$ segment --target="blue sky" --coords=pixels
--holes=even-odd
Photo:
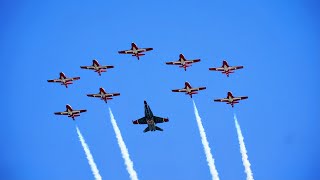
[[[0,55],[2,62],[2,109],[0,171],[1,179],[12,180],[35,180],[94,179],[76,132],[76,123],[88,144],[103,179],[129,179],[110,121],[108,106],[112,109],[125,141],[139,178],[157,180],[167,179],[202,180],[211,179],[195,118],[191,99],[183,94],[172,93],[170,89],[181,88],[187,80],[194,86],[207,86],[206,90],[194,96],[211,148],[221,180],[245,179],[233,116],[235,111],[242,129],[254,177],[260,180],[299,180],[304,179],[315,180],[320,178],[318,166],[320,143],[317,134],[320,124],[317,116],[319,96],[319,52],[320,38],[317,8],[319,4],[315,1],[222,1],[144,1],[50,1],[17,1],[1,2]],[[144,125],[133,125],[131,121],[143,116],[143,100],[147,100],[155,115],[169,117],[170,123],[158,124],[165,132],[143,133]],[[141,47],[153,47],[154,51],[149,52],[138,61],[134,57],[116,54],[118,50],[128,49],[132,41]],[[227,78],[218,72],[207,71],[209,67],[220,66],[224,58],[232,65],[242,65],[246,67]],[[177,67],[164,65],[166,61],[177,60],[180,52],[187,58],[202,58],[200,62],[185,71]],[[226,96],[227,91],[231,91],[236,95],[248,95],[249,99],[237,104],[234,109],[222,103],[214,103],[212,99]],[[80,65],[89,65],[95,57],[102,64],[116,66],[100,77],[93,72],[80,69]],[[61,70],[68,76],[78,76],[82,78],[67,89],[57,84],[50,84],[45,81],[57,77]],[[122,93],[107,105],[98,99],[88,98],[85,94],[98,92],[99,87],[104,87],[106,91]],[[52,115],[56,111],[63,111],[67,103],[76,108],[88,109],[74,122],[66,117]]]

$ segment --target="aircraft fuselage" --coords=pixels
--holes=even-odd
[[[189,94],[191,92],[191,88],[188,86],[186,86],[186,90]]]
[[[185,65],[186,64],[184,59],[182,58],[180,58],[181,65]]]
[[[133,54],[136,54],[134,55],[138,54],[138,49],[136,47],[132,47],[132,50]]]
[[[147,121],[148,127],[150,131],[156,131],[155,124],[154,120],[153,119],[149,120],[147,118]]]
[[[155,123],[153,119],[154,116],[148,104],[145,104],[145,115],[148,126],[150,131],[156,131]]]
[[[225,72],[228,72],[229,70],[229,68],[225,63],[223,67]]]
[[[67,111],[69,116],[70,114],[70,117],[73,113],[71,112],[73,111],[69,109]]]
[[[229,95],[228,100],[229,102],[233,102],[233,98],[230,96]]]
[[[61,76],[60,78],[63,83],[67,82],[65,81],[67,80],[63,77],[65,76]]]
[[[94,67],[95,70],[99,70],[100,69],[98,65],[94,63],[93,67]]]

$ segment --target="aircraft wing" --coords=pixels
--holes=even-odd
[[[119,54],[133,54],[133,50],[124,50],[122,51],[118,51]]]
[[[146,118],[144,117],[141,118],[137,120],[131,122],[133,122],[133,124],[147,124]]]
[[[191,91],[197,91],[206,89],[206,87],[200,87],[196,88],[192,88]]]
[[[154,49],[152,48],[139,48],[138,50],[137,48],[137,53],[138,53],[149,51]],[[133,54],[133,50],[124,50],[122,51],[118,51],[119,54]]]
[[[71,78],[67,78],[64,80],[69,81],[79,80],[81,78],[79,77],[75,77]]]
[[[227,98],[224,98],[220,99],[214,99],[214,102],[228,102],[228,99]]]
[[[175,89],[171,91],[173,92],[186,92],[187,90],[183,88],[184,89]]]
[[[64,111],[65,112],[54,112],[55,115],[68,115],[68,112]]]
[[[165,118],[154,116],[153,119],[155,123],[160,123],[167,122],[170,120],[167,118]]]
[[[81,69],[94,69],[94,66],[80,66]]]
[[[248,96],[242,96],[240,97],[234,97],[233,100],[238,101],[239,100],[248,99]]]
[[[136,51],[140,52],[144,52],[153,50],[153,48],[140,48]]]
[[[55,79],[51,80],[47,80],[47,82],[62,82],[62,80],[60,79]]]
[[[99,94],[87,94],[88,97],[102,97],[102,95],[98,93]]]
[[[179,61],[174,61],[170,62],[166,62],[167,65],[181,65],[181,62]]]
[[[187,63],[193,63],[200,62],[200,59],[193,59],[195,60],[190,60],[184,61]]]
[[[229,67],[230,70],[234,70],[241,69],[244,67],[242,66],[233,66]]]
[[[72,112],[73,114],[77,114],[82,113],[88,111],[86,110],[73,110]]]
[[[107,95],[108,97],[115,96],[119,96],[121,94],[119,93],[108,93]]]
[[[112,65],[108,66],[99,66],[100,69],[107,69],[114,68],[114,66],[110,66]]]
[[[224,68],[220,67],[221,68],[209,68],[209,70],[216,71],[224,71]]]

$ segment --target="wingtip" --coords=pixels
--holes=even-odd
[[[137,120],[133,120],[132,123],[135,124],[139,124]]]

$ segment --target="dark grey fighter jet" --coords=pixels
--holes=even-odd
[[[162,131],[164,130],[155,125],[158,123],[168,122],[170,120],[167,118],[165,118],[154,116],[149,106],[145,100],[144,103],[145,116],[137,120],[133,121],[133,124],[148,124],[148,126],[143,132],[153,131],[160,130],[158,131]]]

